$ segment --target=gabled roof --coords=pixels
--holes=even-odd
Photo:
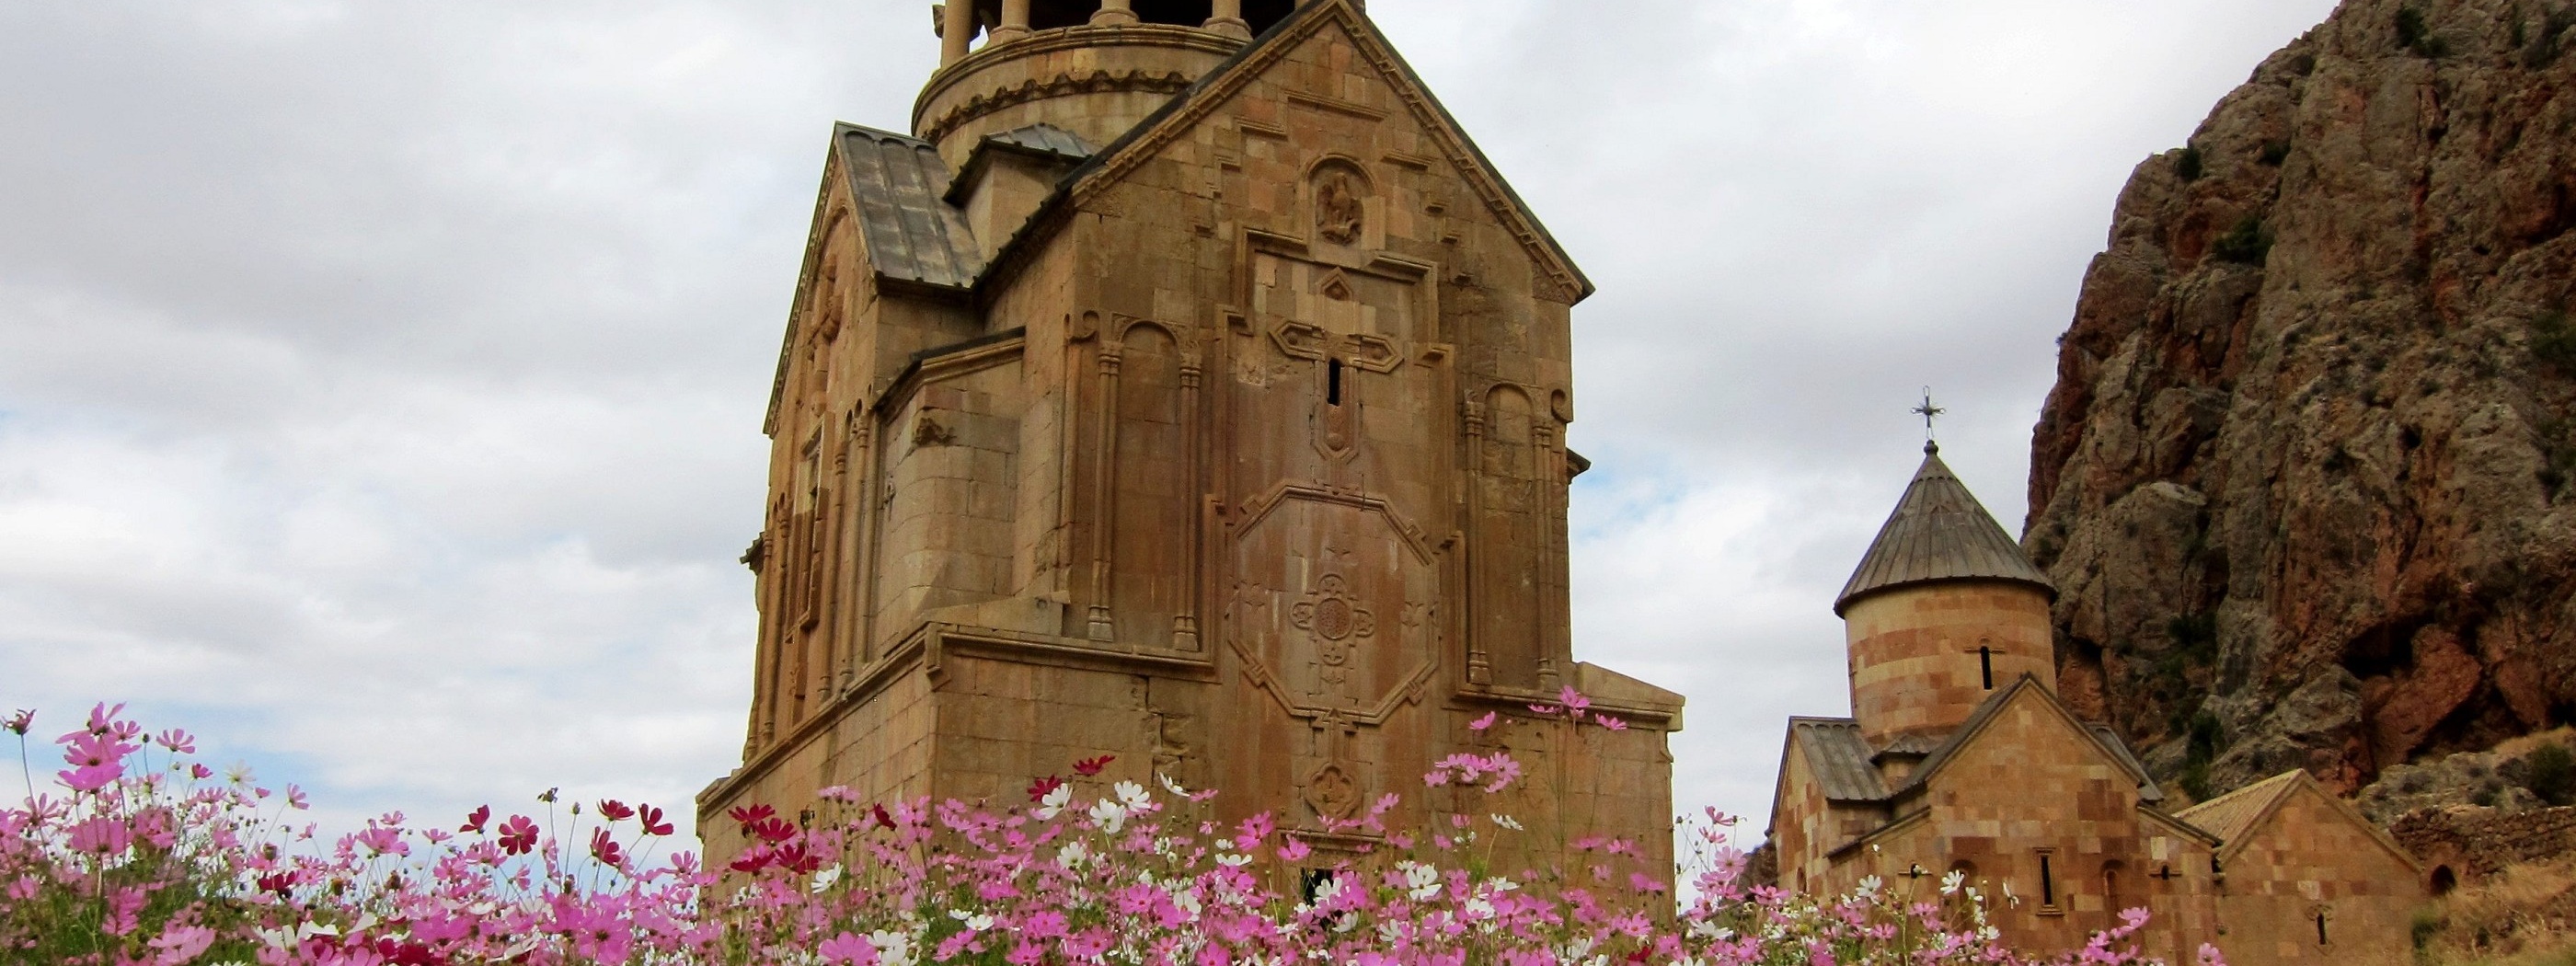
[[[1799,717],[1790,719],[1790,745],[1802,750],[1804,759],[1828,801],[1840,803],[1874,803],[1887,801],[1889,793],[1873,760],[1873,751],[1861,734],[1859,726],[1852,719]]]
[[[2054,595],[2054,586],[1938,456],[1938,446],[1927,444],[1925,460],[1838,598],[1834,610],[1839,617],[1856,599],[1872,593],[1922,583],[1975,579],[2011,581],[2028,584]]]
[[[836,122],[827,158],[826,186],[834,166],[848,190],[865,263],[879,278],[965,293],[986,265],[961,211],[943,201],[950,184],[950,173],[930,142],[859,125]],[[800,335],[808,290],[818,277],[827,234],[832,230],[830,196],[819,198],[776,372],[763,432],[775,432],[794,345]]]
[[[2311,794],[2362,831],[2374,842],[2410,868],[2421,868],[2418,860],[2376,823],[2371,821],[2349,802],[2331,792],[2302,768],[2277,775],[2221,796],[2181,812],[2179,817],[2221,839],[2218,855],[2224,861],[2242,851],[2253,839],[2253,834],[2289,800],[2303,793]]]
[[[983,172],[997,154],[1011,153],[1059,165],[1058,174],[1092,157],[1098,149],[1074,133],[1046,123],[1037,123],[1008,131],[985,135],[978,140],[942,198],[951,205],[962,206]]]
[[[2025,673],[2010,685],[1988,697],[1974,712],[1915,768],[1903,786],[1894,790],[1892,797],[1901,797],[1918,791],[1965,747],[1972,743],[2005,707],[2025,691],[2043,702],[2080,735],[2091,741],[2104,756],[2131,776],[2135,782],[2142,804],[2160,802],[2164,795],[2134,755],[2130,753],[2116,735],[2105,728],[2080,721],[2048,688],[2040,684],[2035,676]]]
[[[2178,816],[2229,843],[2235,843],[2295,787],[2295,781],[2304,772],[2292,771],[2260,781],[2182,811]]]
[[[1106,190],[1223,106],[1230,98],[1294,50],[1300,42],[1337,25],[1355,41],[1361,61],[1378,72],[1397,93],[1429,137],[1500,222],[1515,235],[1539,266],[1539,276],[1569,305],[1593,294],[1595,287],[1499,172],[1373,23],[1349,0],[1313,0],[1280,21],[1072,172],[1054,197],[1031,219],[1031,228],[1012,240],[996,258],[996,276],[1007,275],[1017,258],[1039,244],[1062,223],[1065,210]]]
[[[854,205],[868,262],[879,276],[960,290],[970,287],[984,267],[984,260],[961,211],[943,201],[950,185],[950,173],[930,142],[847,123],[836,125],[835,146]]]

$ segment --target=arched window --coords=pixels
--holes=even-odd
[[[2430,876],[2429,890],[2434,897],[2446,896],[2456,889],[2458,884],[2456,872],[2448,865],[2436,866]]]

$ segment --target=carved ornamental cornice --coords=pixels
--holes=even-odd
[[[1144,92],[1176,94],[1198,79],[1175,71],[1140,69],[1124,71],[1104,70],[1059,72],[1050,78],[996,84],[931,118],[928,113],[936,102],[955,96],[960,88],[993,81],[983,76],[1013,62],[1076,49],[1155,48],[1201,52],[1222,58],[1241,50],[1246,41],[1201,29],[1161,24],[1135,24],[1111,27],[1080,26],[1043,31],[983,48],[934,74],[917,99],[913,114],[915,136],[936,143],[965,123],[1005,107],[1066,94],[1101,92]]]

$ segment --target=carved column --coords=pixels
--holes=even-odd
[[[976,29],[973,0],[951,0],[941,10],[942,65],[953,64],[967,55]]]
[[[1249,25],[1241,16],[1242,0],[1213,0],[1212,17],[1203,25],[1203,29],[1223,35],[1246,39],[1252,36]]]
[[[989,42],[996,44],[1026,36],[1031,32],[1030,0],[1002,0],[1002,23],[991,31]]]
[[[1490,659],[1478,626],[1480,614],[1478,606],[1481,572],[1477,566],[1477,552],[1480,542],[1474,534],[1483,521],[1481,473],[1483,468],[1486,427],[1485,406],[1472,398],[1463,402],[1462,419],[1467,440],[1468,461],[1465,470],[1467,502],[1464,545],[1461,552],[1464,563],[1465,578],[1460,585],[1465,602],[1462,630],[1468,645],[1468,679],[1471,684],[1483,686],[1492,684]]]
[[[1113,330],[1102,331],[1098,360],[1099,382],[1098,408],[1100,423],[1092,484],[1093,549],[1091,601],[1088,611],[1087,638],[1097,641],[1109,641],[1115,638],[1110,604],[1112,555],[1114,551],[1115,507],[1115,462],[1118,440],[1118,399],[1122,349]]]
[[[1104,0],[1100,9],[1089,19],[1092,25],[1124,25],[1137,23],[1139,19],[1132,9],[1132,0]]]
[[[1186,478],[1182,498],[1189,511],[1185,518],[1189,529],[1183,536],[1183,572],[1187,578],[1175,620],[1173,644],[1176,650],[1191,652],[1200,651],[1199,611],[1201,600],[1200,564],[1202,521],[1197,495],[1205,491],[1201,476],[1201,437],[1204,431],[1204,420],[1201,414],[1200,393],[1203,372],[1198,354],[1193,350],[1182,362],[1179,370],[1184,420]]]

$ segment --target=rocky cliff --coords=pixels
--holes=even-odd
[[[2576,0],[2349,0],[2325,23],[2264,62],[2181,147],[2142,162],[2117,202],[2108,250],[2092,262],[2035,437],[2026,547],[2063,590],[2055,614],[2063,691],[2150,752],[2151,767],[2201,796],[2297,766],[2350,790],[2415,757],[2474,748],[2576,718],[2576,411],[2576,327],[2568,323],[2576,239]]]

